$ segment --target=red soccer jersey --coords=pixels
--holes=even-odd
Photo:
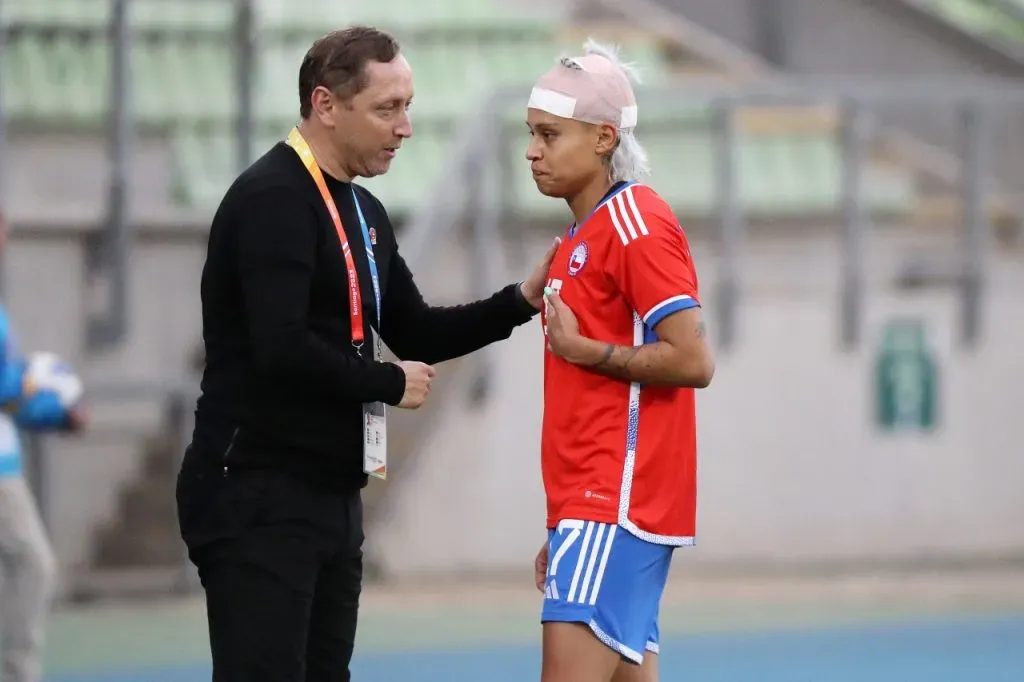
[[[554,528],[562,518],[582,519],[617,524],[645,541],[678,546],[694,543],[696,500],[696,429],[694,389],[640,385],[610,378],[567,362],[545,350],[542,468],[547,500],[547,525]],[[657,340],[653,328],[669,314],[698,305],[698,283],[686,237],[668,204],[650,188],[636,183],[615,187],[582,225],[566,234],[552,262],[548,282],[577,317],[583,337],[630,347]]]

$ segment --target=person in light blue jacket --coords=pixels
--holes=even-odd
[[[53,391],[33,390],[25,380],[26,362],[16,348],[5,309],[0,303],[0,568],[2,575],[0,602],[0,676],[4,682],[37,682],[41,679],[43,632],[56,574],[56,561],[35,501],[24,477],[22,447],[18,431],[73,431],[84,427],[84,416],[78,409],[66,409]],[[0,216],[0,252],[4,245],[4,223]]]

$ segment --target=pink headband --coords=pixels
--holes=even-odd
[[[620,129],[630,129],[636,126],[638,118],[635,96],[626,74],[615,64],[606,57],[596,54],[588,54],[584,56],[564,58],[541,77],[531,92],[528,107],[538,109],[560,117],[596,124],[609,123]]]

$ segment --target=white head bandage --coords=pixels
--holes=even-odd
[[[556,116],[594,124],[609,123],[621,130],[633,129],[637,124],[638,114],[635,96],[627,75],[618,65],[606,56],[588,49],[588,53],[582,56],[564,58],[541,77],[531,92],[528,107],[544,111]]]

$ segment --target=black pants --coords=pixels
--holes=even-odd
[[[268,472],[197,473],[185,463],[178,484],[179,523],[206,593],[214,682],[349,682],[349,665],[353,650],[362,574],[362,506],[359,491],[343,494],[315,488],[286,475]]]

